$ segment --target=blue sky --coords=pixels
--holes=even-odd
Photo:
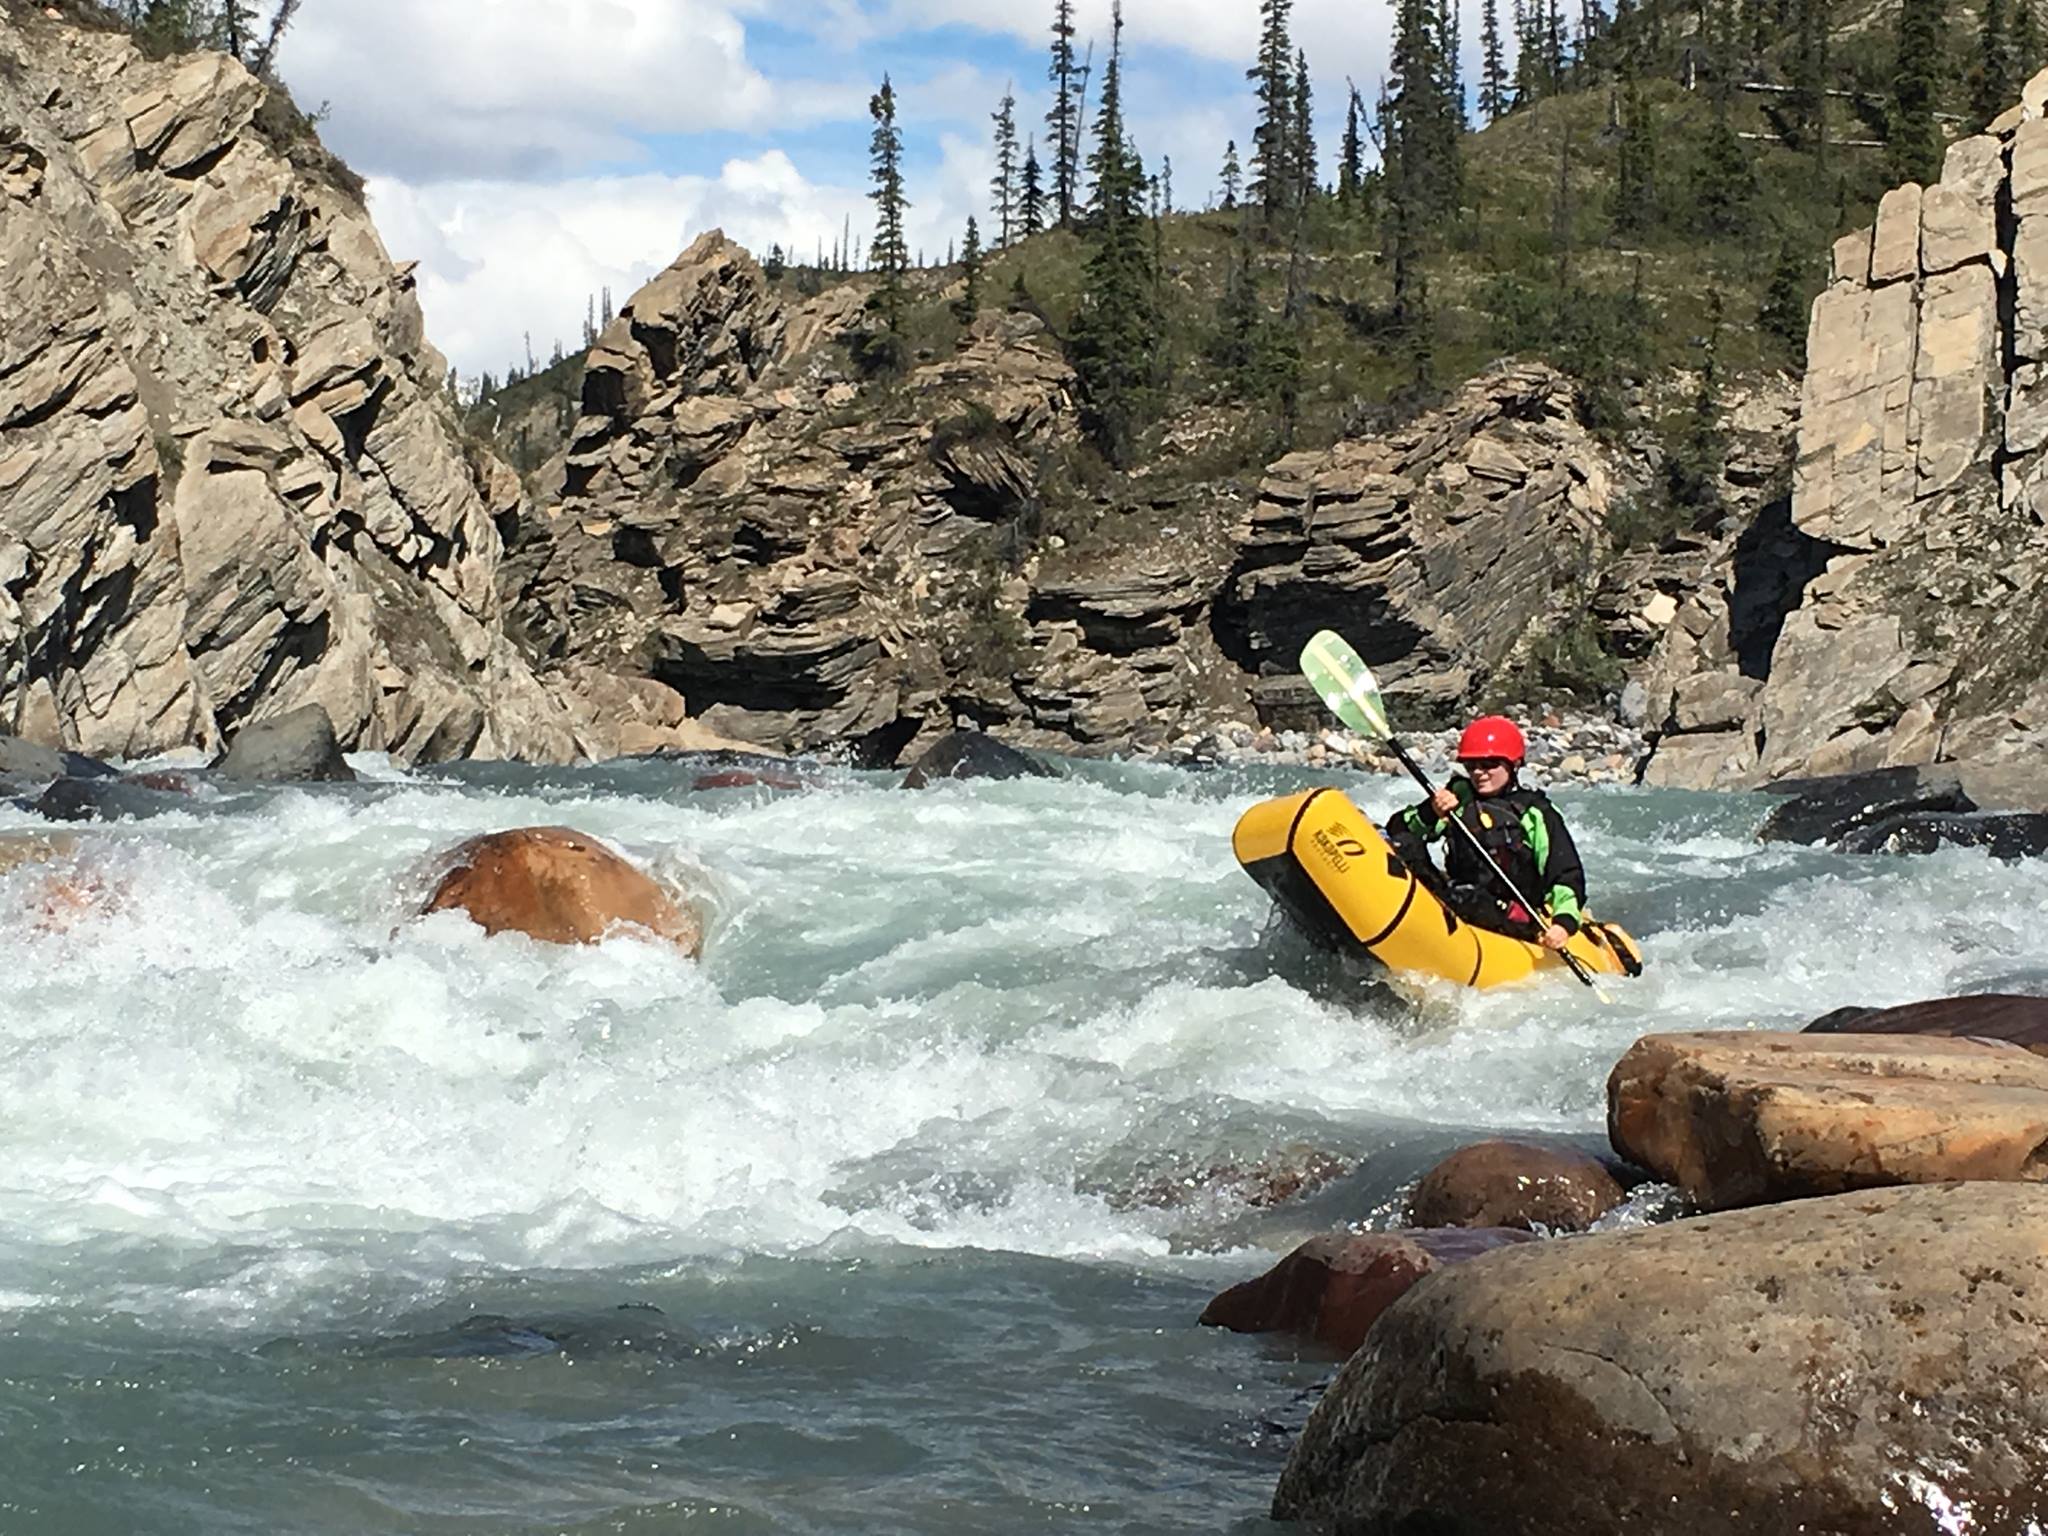
[[[1049,0],[323,0],[304,9],[279,63],[304,107],[327,105],[323,137],[370,180],[373,211],[394,258],[419,260],[430,335],[464,372],[501,371],[532,339],[536,354],[577,338],[587,294],[608,285],[620,302],[706,228],[719,227],[758,251],[778,242],[802,254],[830,244],[849,217],[863,237],[873,222],[867,194],[867,101],[886,69],[896,85],[906,140],[913,243],[937,258],[973,214],[987,222],[990,112],[1014,80],[1021,127],[1039,127],[1045,107]],[[1127,83],[1132,131],[1150,165],[1172,156],[1177,202],[1199,204],[1212,193],[1226,139],[1247,140],[1254,108],[1244,74],[1258,32],[1258,0],[1126,0]],[[1389,21],[1385,0],[1296,0],[1293,28],[1317,83],[1319,133],[1327,165],[1341,130],[1346,74],[1370,94],[1383,70]],[[1098,70],[1108,42],[1108,0],[1078,0],[1082,38],[1096,38]]]

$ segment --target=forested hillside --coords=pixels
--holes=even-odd
[[[1631,1],[1481,9],[1477,79],[1452,68],[1460,22],[1448,7],[1412,0],[1397,7],[1391,74],[1372,88],[1294,50],[1287,0],[1263,0],[1263,42],[1246,81],[1260,121],[1249,143],[1217,146],[1215,169],[1149,164],[1122,125],[1120,31],[1093,88],[1082,75],[1069,0],[1057,0],[1052,19],[1052,112],[1040,132],[1020,123],[1013,93],[991,113],[998,172],[988,208],[945,264],[919,269],[886,238],[854,233],[817,264],[761,252],[768,274],[793,295],[848,281],[873,290],[862,364],[879,376],[946,354],[981,307],[1026,309],[1048,321],[1085,383],[1094,457],[1068,480],[1076,493],[1131,476],[1138,488],[1251,473],[1288,448],[1322,446],[1439,401],[1493,359],[1546,359],[1585,385],[1591,425],[1662,460],[1661,485],[1630,502],[1624,543],[1709,514],[1729,382],[1761,370],[1795,370],[1832,239],[1869,219],[1888,185],[1938,176],[1942,146],[2004,109],[2043,54],[2030,0],[1853,7],[1824,0]],[[577,414],[580,353],[473,382],[471,424],[528,472],[562,447]],[[876,94],[875,200],[885,222],[902,197],[893,84]],[[1319,89],[1347,93],[1347,128],[1338,144],[1315,143],[1310,103]]]

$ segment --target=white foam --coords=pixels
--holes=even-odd
[[[1091,1171],[1204,1155],[1225,1124],[1233,1145],[1348,1137],[1385,1122],[1594,1129],[1610,1063],[1642,1030],[1805,1018],[1847,1002],[1894,1003],[2048,965],[2024,922],[2038,872],[1966,854],[1863,862],[1751,846],[1734,809],[1665,841],[1648,798],[1605,797],[1587,812],[1585,851],[1620,909],[1635,899],[1674,914],[1668,931],[1646,934],[1653,971],[1607,1006],[1561,983],[1477,995],[1435,988],[1416,1012],[1319,1000],[1244,953],[1267,919],[1265,898],[1229,859],[1229,829],[1246,803],[1104,782],[943,787],[915,797],[868,785],[782,798],[452,793],[387,770],[383,799],[291,793],[229,818],[182,817],[115,834],[98,862],[118,900],[64,932],[39,931],[30,906],[40,871],[0,877],[0,936],[11,970],[0,1012],[0,1268],[16,1277],[0,1310],[89,1305],[242,1324],[352,1305],[379,1284],[427,1297],[457,1274],[789,1253],[963,1247],[1165,1263],[1181,1213],[1120,1209],[1091,1192]],[[704,879],[721,908],[711,957],[700,967],[644,940],[567,950],[483,934],[453,914],[408,922],[432,855],[481,830],[565,821]]]

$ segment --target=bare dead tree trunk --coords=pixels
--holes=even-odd
[[[300,0],[281,0],[266,37],[253,62],[252,72],[260,77],[267,77],[272,73],[277,50],[300,4]]]

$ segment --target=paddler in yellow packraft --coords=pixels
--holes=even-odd
[[[1526,762],[1527,745],[1521,729],[1503,716],[1486,716],[1473,721],[1462,734],[1456,755],[1466,774],[1393,819],[1387,833],[1396,854],[1459,915],[1474,925],[1538,943],[1561,952],[1580,925],[1586,901],[1585,870],[1562,816],[1542,791],[1520,785],[1519,772]],[[1433,865],[1427,845],[1450,834],[1452,817],[1459,818],[1500,868],[1498,874],[1465,837],[1449,839],[1443,873]],[[1500,879],[1500,874],[1545,907],[1531,914]]]

